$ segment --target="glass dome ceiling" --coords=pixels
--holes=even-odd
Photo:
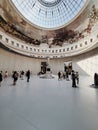
[[[61,27],[67,24],[68,23],[77,16],[77,15],[82,9],[85,5],[87,0],[11,0],[12,2],[21,14],[34,25],[38,25],[37,26],[49,29],[52,29]]]

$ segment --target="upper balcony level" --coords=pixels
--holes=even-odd
[[[9,49],[20,54],[31,57],[38,58],[63,58],[67,57],[74,56],[84,53],[93,49],[97,47],[98,47],[98,23],[96,23],[92,30],[92,32],[77,42],[76,42],[72,44],[66,44],[65,42],[64,46],[60,47],[52,48],[46,48],[48,47],[44,45],[46,44],[42,44],[39,46],[38,47],[30,45],[31,44],[26,44],[23,42],[19,40],[14,38],[3,31],[0,31],[0,44],[2,44],[8,48]]]

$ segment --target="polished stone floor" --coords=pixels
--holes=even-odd
[[[13,79],[9,78],[2,82],[2,84],[0,88],[0,130],[98,130],[98,89],[89,86],[93,83],[93,78],[86,76],[80,76],[80,82],[78,88],[72,88],[71,85],[71,80],[69,81],[64,80],[58,81],[57,77],[56,77],[52,79],[43,79],[36,76],[33,76],[30,80],[29,84],[28,82],[27,84],[25,77],[23,81],[19,79],[16,86],[12,86],[12,80]]]

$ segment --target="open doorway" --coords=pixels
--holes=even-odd
[[[65,73],[67,70],[69,75],[70,75],[72,71],[72,62],[64,62],[64,69]]]
[[[37,74],[40,75],[46,74],[47,68],[47,64],[48,66],[47,62],[41,62],[41,68],[39,73]]]

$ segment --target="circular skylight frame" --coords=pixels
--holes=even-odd
[[[50,1],[44,0],[38,0],[41,4],[47,7],[51,7],[56,5],[62,0],[55,0],[48,2]]]
[[[89,2],[89,0],[59,0],[59,2],[53,6],[54,5],[48,6],[46,6],[42,4],[39,0],[8,0],[12,2],[10,3],[13,5],[20,15],[20,16],[24,17],[24,19],[34,26],[41,29],[48,30],[55,30],[63,27],[68,25],[69,24],[79,16],[81,12],[85,9]],[[49,2],[47,3],[52,3],[57,2],[55,1],[53,2]]]

